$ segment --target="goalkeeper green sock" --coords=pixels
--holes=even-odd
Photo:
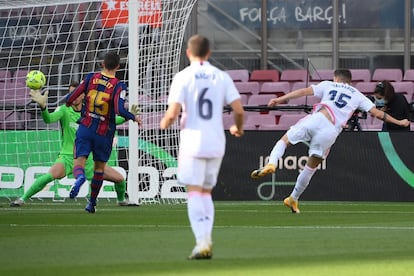
[[[50,173],[46,173],[48,174],[45,174],[36,179],[35,181],[32,185],[24,194],[21,198],[24,202],[25,201],[30,198],[35,194],[42,190],[48,183],[54,180],[54,179]]]
[[[117,200],[120,202],[125,200],[126,185],[126,181],[124,179],[123,181],[115,183],[115,189],[117,196]]]

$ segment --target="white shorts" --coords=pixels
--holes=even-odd
[[[288,139],[291,144],[296,144],[300,142],[308,143],[309,147],[309,156],[314,156],[319,157],[325,159],[329,153],[330,148],[334,143],[340,132],[321,112],[317,112],[307,116],[300,120],[287,131],[287,135]]]
[[[221,166],[222,158],[198,158],[180,155],[178,160],[178,164],[177,179],[180,184],[187,185],[193,185],[208,189],[213,189],[216,184],[219,171]]]

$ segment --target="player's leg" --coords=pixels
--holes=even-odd
[[[212,189],[203,188],[202,193],[202,197],[201,197],[203,205],[204,205],[205,213],[205,230],[204,239],[209,246],[212,247],[212,235],[214,222],[215,214],[215,210],[214,203],[212,197]]]
[[[257,169],[252,172],[251,175],[252,178],[260,178],[266,175],[271,174],[275,172],[277,163],[279,159],[283,156],[288,145],[290,145],[287,134],[285,134],[275,145],[272,150],[270,154],[269,161],[263,168]]]
[[[292,213],[299,213],[298,202],[299,197],[301,196],[309,184],[311,179],[319,166],[329,153],[330,148],[334,143],[338,135],[338,131],[331,122],[329,122],[323,114],[316,114],[308,123],[308,131],[312,137],[309,144],[309,158],[304,168],[300,173],[297,178],[295,186],[290,196],[284,199],[284,204],[291,209]]]
[[[104,177],[104,171],[106,163],[107,162],[101,161],[95,161],[95,164],[93,177],[90,184],[91,190],[90,195],[89,202],[85,209],[87,212],[91,213],[95,213],[95,209],[97,198],[103,183]]]
[[[76,179],[71,189],[69,195],[70,198],[75,198],[78,194],[82,185],[83,185],[86,180],[87,176],[86,178],[85,168],[87,157],[85,156],[80,156],[75,159],[74,158],[73,175]]]
[[[74,152],[74,160],[73,175],[76,180],[69,194],[70,198],[75,198],[78,194],[81,187],[86,180],[85,167],[86,161],[92,149],[92,138],[89,129],[82,125],[80,125],[76,133]]]
[[[286,149],[288,145],[294,145],[300,142],[309,141],[310,139],[310,134],[308,130],[308,121],[313,121],[312,116],[307,116],[300,120],[285,133],[282,137],[275,145],[271,152],[268,163],[265,167],[255,170],[251,174],[251,178],[260,178],[266,175],[271,174],[275,172],[278,161],[284,154]]]
[[[118,205],[123,206],[133,206],[131,205],[137,206],[136,204],[132,204],[125,198],[126,188],[126,182],[124,178],[118,171],[111,167],[107,165],[105,166],[104,175],[104,180],[110,181],[114,183],[115,193],[116,191],[117,197]]]
[[[298,176],[296,182],[295,186],[290,196],[284,199],[284,203],[287,207],[291,209],[292,213],[300,213],[300,209],[298,207],[298,200],[309,184],[312,177],[316,171],[318,166],[323,160],[322,158],[315,156],[309,156],[307,163],[303,169]]]
[[[201,186],[190,185],[186,185],[188,197],[187,202],[187,211],[190,224],[196,243],[188,259],[209,259],[212,257],[211,248],[211,239],[206,239],[206,233],[209,232],[208,224],[212,224],[212,214],[208,215],[206,208],[206,202],[208,203],[210,197],[211,199],[211,191],[203,190]],[[214,215],[214,207],[211,209]]]
[[[206,231],[206,224],[205,220],[207,215],[203,201],[203,189],[202,185],[205,178],[206,164],[206,160],[202,159],[185,156],[179,156],[178,174],[177,177],[179,183],[186,185],[187,193],[187,213],[192,231],[196,242],[196,245],[192,251],[191,255],[187,258],[192,259],[202,259],[211,258],[211,251],[209,245],[206,241],[205,237]]]
[[[64,161],[60,155],[59,157],[54,165],[49,169],[48,173],[45,174],[37,178],[35,181],[28,190],[24,193],[22,197],[10,203],[10,206],[14,207],[18,207],[24,205],[25,201],[26,201],[34,195],[42,190],[47,184],[56,179],[60,179],[64,177],[66,174],[65,169],[65,165]]]
[[[93,147],[94,172],[90,185],[91,191],[88,205],[86,206],[85,210],[90,213],[95,213],[95,209],[97,198],[103,183],[104,177],[104,173],[107,161],[109,160],[112,149],[112,144],[113,138],[98,135],[94,135],[93,140],[92,139]]]
[[[215,210],[214,203],[212,197],[212,191],[215,187],[222,160],[222,158],[215,158],[213,159],[208,159],[207,164],[205,176],[205,180],[203,184],[202,195],[202,201],[204,206],[205,212],[205,230],[204,239],[210,248],[210,255],[212,255],[212,237],[214,221],[215,214]]]
[[[291,195],[294,200],[298,200],[308,185],[312,177],[316,171],[318,166],[322,163],[323,159],[323,158],[316,156],[310,156],[305,166],[301,172],[299,173],[296,184],[293,190]]]

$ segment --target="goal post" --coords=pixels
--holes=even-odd
[[[121,57],[122,66],[116,76],[127,83],[129,88],[128,102],[139,106],[143,123],[141,127],[132,122],[119,125],[112,156],[108,164],[117,167],[127,178],[130,201],[147,203],[172,203],[185,201],[185,190],[176,182],[176,172],[179,128],[177,124],[167,130],[159,130],[159,121],[166,108],[168,89],[174,74],[179,70],[180,58],[187,23],[196,0],[12,0],[0,0],[0,197],[16,198],[22,195],[39,175],[44,174],[55,161],[61,145],[60,129],[58,123],[46,124],[42,120],[39,107],[32,102],[24,82],[27,72],[34,69],[42,71],[46,76],[49,95],[48,109],[50,113],[62,104],[71,82],[82,80],[89,72],[100,71],[103,55],[109,51],[116,51]],[[34,197],[67,199],[73,177],[66,178],[52,182]],[[113,183],[105,183],[100,198],[115,198]],[[81,190],[81,194],[86,196],[87,190]]]

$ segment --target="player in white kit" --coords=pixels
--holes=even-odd
[[[235,123],[229,130],[232,135],[239,137],[243,135],[243,121],[244,111],[240,100],[240,96],[232,80],[228,74],[213,66],[207,61],[210,55],[209,39],[199,35],[194,35],[189,39],[186,53],[191,63],[190,65],[175,75],[171,84],[168,101],[169,106],[160,124],[161,129],[166,129],[176,120],[182,110],[177,179],[179,183],[186,185],[188,198],[187,208],[190,224],[197,243],[188,259],[210,259],[212,255],[212,233],[214,218],[214,206],[211,193],[216,184],[218,174],[225,151],[225,137],[222,114],[224,106],[230,105],[233,111]]]
[[[313,113],[300,120],[288,130],[284,136],[277,142],[271,152],[268,164],[263,168],[255,170],[251,173],[251,178],[259,178],[275,172],[278,159],[282,157],[287,146],[303,142],[309,143],[309,157],[306,165],[297,178],[295,186],[290,196],[284,199],[284,204],[291,209],[292,213],[300,213],[298,206],[298,200],[308,185],[319,164],[327,157],[329,150],[353,113],[357,109],[364,111],[369,112],[378,119],[398,125],[405,126],[409,125],[408,119],[398,120],[375,108],[375,104],[355,88],[349,85],[352,79],[351,71],[344,69],[339,69],[334,72],[334,81],[323,81],[316,85],[293,91],[281,97],[270,100],[268,106],[274,106],[294,98],[314,95],[322,99],[320,102],[314,106]]]

